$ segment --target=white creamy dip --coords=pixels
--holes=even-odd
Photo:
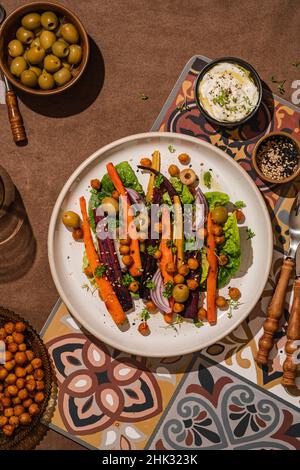
[[[198,87],[198,93],[201,104],[207,113],[216,120],[226,122],[234,122],[242,120],[252,112],[258,101],[259,95],[258,90],[253,80],[249,71],[238,65],[233,63],[222,62],[216,65],[209,70],[203,77]]]

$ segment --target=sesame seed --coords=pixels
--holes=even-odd
[[[272,136],[264,141],[262,143],[259,147],[256,158],[258,167],[263,174],[267,177],[278,181],[292,175],[297,169],[299,162],[299,155],[298,150],[294,142],[287,137],[278,135],[280,136]]]

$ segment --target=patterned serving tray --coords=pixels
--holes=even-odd
[[[290,208],[297,189],[297,182],[289,185],[267,185],[257,178],[250,161],[251,152],[256,142],[263,134],[272,130],[284,130],[299,139],[300,109],[265,90],[261,108],[253,120],[239,129],[227,130],[212,126],[199,112],[194,99],[194,82],[199,72],[210,59],[195,55],[186,65],[151,130],[179,132],[203,139],[221,148],[240,163],[255,181],[265,197],[274,229],[274,259],[268,283],[258,304],[243,324],[220,342],[197,354],[165,359],[157,359],[133,357],[108,347],[88,335],[74,320],[59,300],[41,332],[55,364],[59,383],[58,406],[50,427],[90,448],[113,449],[174,449],[195,448],[218,449],[240,448],[300,449],[300,420],[299,409],[300,391],[290,394],[280,385],[281,369],[284,358],[285,333],[289,302],[288,298],[285,307],[285,316],[277,336],[269,367],[258,368],[254,360],[266,310],[281,265],[282,255],[287,246],[288,236],[287,222]]]

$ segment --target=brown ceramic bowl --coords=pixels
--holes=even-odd
[[[14,10],[6,19],[2,25],[0,31],[0,67],[11,83],[17,88],[25,92],[35,95],[52,95],[61,93],[74,85],[82,75],[86,67],[89,56],[89,41],[88,36],[81,22],[77,16],[65,6],[51,2],[35,2],[33,3],[28,3]],[[24,85],[10,73],[8,63],[9,59],[8,50],[8,43],[15,38],[16,31],[21,24],[21,20],[23,16],[31,12],[42,12],[44,11],[53,11],[57,16],[65,19],[65,22],[69,22],[73,24],[79,32],[80,38],[79,44],[82,46],[83,54],[82,61],[73,71],[73,78],[63,86],[54,88],[50,90],[44,90],[36,88],[31,88]]]
[[[257,142],[252,153],[252,163],[254,168],[260,179],[269,183],[276,184],[282,184],[287,183],[295,179],[300,173],[300,145],[298,141],[293,138],[290,134],[283,132],[272,132],[265,135]],[[298,165],[295,171],[289,176],[285,178],[279,179],[275,179],[265,176],[258,166],[257,157],[261,144],[273,137],[280,136],[285,137],[291,141],[295,146],[298,150]]]

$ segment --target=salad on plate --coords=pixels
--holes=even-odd
[[[230,201],[229,194],[211,189],[213,176],[211,171],[196,173],[190,164],[189,155],[183,153],[178,156],[178,165],[174,163],[169,166],[167,175],[161,172],[161,156],[159,151],[153,151],[152,158],[143,157],[135,169],[126,160],[117,164],[110,163],[106,165],[107,172],[100,181],[97,177],[90,182],[90,197],[88,201],[82,196],[80,200],[80,214],[70,211],[64,212],[62,219],[65,226],[72,231],[73,238],[84,243],[82,270],[92,291],[97,291],[116,325],[121,329],[128,324],[128,317],[136,308],[136,300],[141,299],[144,304],[141,310],[138,331],[145,336],[151,333],[147,320],[153,315],[161,314],[164,323],[171,326],[184,321],[192,323],[198,328],[206,322],[210,326],[216,325],[219,311],[226,310],[229,317],[240,304],[241,293],[232,280],[240,267],[242,254],[239,224],[244,222],[243,201]],[[148,173],[149,177],[147,188],[143,188],[139,181],[139,173]],[[225,298],[217,292],[228,285],[228,294]]]

